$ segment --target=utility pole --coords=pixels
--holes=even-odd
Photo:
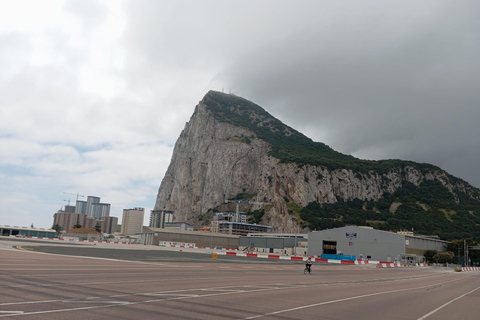
[[[465,250],[465,266],[467,267],[469,265],[468,250],[468,246],[466,242],[466,240],[464,240]]]
[[[297,235],[299,232],[299,227],[297,224],[297,228],[295,233],[294,248],[293,253],[295,257],[296,255],[297,239]],[[296,218],[294,217],[292,217],[292,222],[295,222]]]

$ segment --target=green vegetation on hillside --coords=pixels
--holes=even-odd
[[[350,169],[363,173],[373,170],[381,173],[387,171],[394,167],[414,166],[423,171],[434,170],[440,170],[436,166],[400,160],[387,160],[375,161],[358,159],[350,155],[346,155],[336,151],[323,143],[314,141],[275,118],[255,103],[234,95],[210,91],[203,100],[216,119],[223,122],[231,123],[237,126],[245,127],[254,133],[256,137],[269,143],[271,147],[269,155],[276,158],[285,163],[294,162],[300,166],[307,165],[322,166],[331,170],[338,169]]]
[[[377,229],[389,231],[412,230],[416,233],[428,235],[437,235],[442,239],[448,240],[472,237],[480,240],[480,214],[478,204],[470,202],[464,203],[456,203],[451,193],[437,181],[425,181],[418,187],[405,181],[403,187],[393,194],[386,194],[385,197],[376,202],[370,201],[355,200],[346,202],[340,201],[334,204],[325,204],[311,203],[301,211],[300,217],[305,221],[310,229],[317,230],[340,227],[347,225],[364,225],[371,226]],[[401,203],[394,213],[390,212],[390,207],[393,202]]]
[[[261,221],[265,213],[265,210],[263,209],[259,209],[261,210],[255,210],[251,212],[248,212],[248,222],[254,224],[260,224]]]

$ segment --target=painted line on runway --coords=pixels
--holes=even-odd
[[[416,290],[444,284],[455,281],[458,281],[458,279],[454,279],[440,283],[423,286],[419,287],[402,289],[393,290],[362,295],[345,298],[328,301],[326,301],[319,303],[301,306],[272,312],[253,316],[241,319],[245,320],[256,319],[262,317],[276,315],[289,312],[320,306],[330,304],[352,300],[370,297],[380,295],[401,292]],[[475,289],[474,291],[480,288]]]
[[[4,313],[5,315],[5,313],[8,314],[22,314],[25,312],[21,311],[0,311],[0,314]]]
[[[69,255],[61,254],[49,253],[34,251],[27,251],[26,249],[22,249],[22,250],[16,252],[24,252],[40,254],[49,255],[59,256],[74,258],[85,258],[99,260],[107,261],[120,262],[126,262],[138,264],[145,264],[150,265],[170,267],[181,268],[194,268],[195,266],[176,265],[172,264],[160,263],[156,263],[140,261],[130,260],[125,260],[109,258],[94,257],[88,256],[83,256]]]
[[[202,295],[196,296],[198,297],[184,296],[162,299],[158,299],[139,302],[126,302],[120,305],[120,306],[135,305],[146,304],[167,301],[202,298],[225,295],[238,294],[257,292],[290,289],[285,287],[286,288],[268,288],[253,290],[246,290],[242,292],[225,292]],[[318,305],[357,299],[364,297],[379,295],[389,293],[405,291],[431,287],[431,285],[408,289],[403,289],[384,292],[380,292],[361,296],[353,297],[312,305],[294,308],[267,314],[246,318],[244,319],[253,319],[265,316],[270,315],[312,307]],[[68,312],[113,307],[119,306],[118,304],[106,304],[106,305],[59,309],[30,312],[26,312],[21,314],[16,314],[0,315],[0,317],[10,316],[25,315],[43,314],[63,312]],[[457,279],[446,281],[441,284],[459,280]],[[187,291],[192,291],[197,289],[184,290]],[[228,288],[226,287],[217,287],[220,288]],[[67,303],[71,301],[66,300]],[[134,294],[138,296],[140,294]]]
[[[213,292],[233,292],[231,293],[235,292],[239,293],[241,292],[245,292],[245,290],[241,290],[227,289],[200,289],[200,291]]]
[[[189,291],[198,291],[203,289],[188,289],[148,293],[125,294],[109,296],[90,297],[85,299],[94,302],[94,299],[116,298],[120,297],[135,296],[168,295],[175,297],[135,302],[130,302],[126,301],[120,306],[145,304],[166,301],[201,298],[226,295],[250,293],[267,291],[282,290],[294,288],[296,287],[293,283],[289,286],[281,287],[271,287],[272,284],[265,284],[262,289],[263,284],[259,284],[259,289],[249,290],[236,290],[232,289],[242,287],[247,288],[251,286],[231,286],[204,288],[216,292],[211,294],[200,295],[188,294]],[[111,303],[97,306],[80,307],[60,309],[39,311],[27,312],[20,314],[0,314],[0,317],[10,316],[42,314],[62,312],[86,310],[118,306],[120,305]],[[459,280],[456,277],[455,279],[443,282],[416,288],[404,289],[388,292],[381,292],[362,296],[346,298],[335,302],[357,299],[361,297],[364,297],[396,292],[426,288]],[[66,303],[71,302],[82,302],[77,299],[70,300],[51,300],[10,303],[0,303],[0,305],[13,305],[58,302],[62,302]],[[315,284],[310,283],[309,287],[326,285],[330,284],[319,282]],[[308,287],[302,283],[298,283],[298,287]],[[251,318],[245,318],[248,319],[252,319],[260,317],[265,315],[261,315]],[[296,309],[300,309],[312,306],[297,307]],[[329,303],[334,303],[332,302],[325,302],[318,305]],[[471,275],[462,278],[466,278],[471,277]],[[221,292],[222,289],[226,291]]]
[[[462,295],[446,303],[435,309],[423,316],[417,319],[417,320],[421,320],[425,319],[443,308],[452,303],[478,290],[479,288],[480,290],[480,286],[473,290]]]
[[[0,306],[19,305],[23,305],[43,303],[56,303],[62,301],[60,300],[45,300],[41,301],[36,301],[18,302],[14,302],[0,303]]]
[[[186,297],[190,297],[192,298],[200,296],[196,294],[180,294],[162,293],[146,293],[144,294],[140,294],[143,296],[163,296],[161,295],[168,296]]]
[[[118,284],[118,281],[104,281],[102,282],[96,281],[92,282],[74,282],[70,283],[66,282],[50,284],[26,284],[18,285],[0,286],[0,288],[15,288],[36,287],[53,287],[69,285],[83,285],[81,286],[90,285]],[[165,282],[165,279],[160,279],[156,280],[149,279],[145,280],[126,280],[121,283],[131,283],[152,282]],[[192,278],[188,279],[180,278],[169,279],[168,281],[184,281],[201,280],[205,278],[199,277],[197,278]],[[232,277],[223,277],[218,279],[232,279]],[[0,306],[5,304],[0,303]],[[68,276],[68,274],[65,275]]]
[[[440,276],[442,274],[434,274],[417,276],[409,277],[387,278],[379,279],[374,279],[358,281],[350,282],[352,281],[339,281],[331,283],[326,283],[322,280],[321,283],[327,285],[337,285],[357,283],[385,282],[396,281],[414,280],[420,278],[432,277],[436,276]],[[100,282],[96,281],[96,282],[69,283],[67,282],[62,283],[46,284],[20,284],[16,285],[0,286],[0,288],[14,288],[37,287],[49,287],[62,286],[72,284],[80,285],[103,284],[116,284],[116,281],[104,281]],[[162,279],[156,280],[149,279],[147,280],[127,280],[123,282],[138,283],[143,282],[162,281],[166,281]],[[45,270],[43,269],[11,269],[14,270]],[[183,280],[185,279],[179,278],[170,280],[173,281]],[[83,269],[68,269],[71,270],[85,270]],[[119,268],[128,270],[130,268]],[[11,270],[9,269],[0,269],[1,270]],[[313,284],[310,281],[309,284]],[[195,278],[198,279],[203,279],[201,278]],[[64,274],[67,276],[69,274]],[[119,270],[118,268],[115,270]]]
[[[127,304],[130,302],[122,301],[102,301],[94,300],[96,301],[90,300],[66,300],[61,302],[68,303],[89,303],[108,304]]]

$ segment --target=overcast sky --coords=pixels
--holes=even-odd
[[[66,193],[100,196],[102,201],[112,205],[111,215],[121,218],[123,208],[144,207],[146,226],[160,184],[169,164],[175,142],[198,102],[209,89],[235,93],[259,104],[274,116],[313,139],[327,144],[338,151],[365,159],[401,159],[432,163],[480,188],[480,5],[478,1],[368,1],[161,1],[157,0],[113,1],[88,0],[50,1],[0,0],[0,224],[51,228],[55,211],[77,197]]]

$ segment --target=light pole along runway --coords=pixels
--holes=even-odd
[[[366,266],[314,265],[312,275],[303,275],[303,264],[284,261],[236,259],[213,260],[210,255],[181,252],[174,254],[168,251],[142,249],[138,250],[131,249],[114,252],[101,248],[60,247],[52,246],[38,246],[22,242],[23,250],[0,247],[0,317],[30,319],[273,319],[476,319],[480,313],[480,272],[457,273],[429,268],[413,268],[383,269]],[[41,249],[45,251],[94,253],[95,258],[34,252]],[[98,256],[107,256],[114,259],[103,259]]]

